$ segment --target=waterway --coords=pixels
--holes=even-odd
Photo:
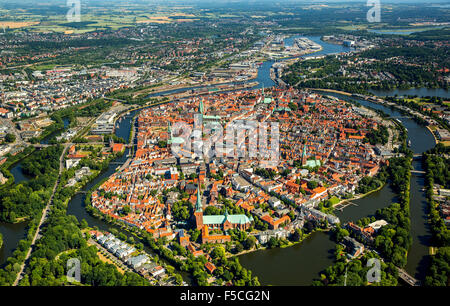
[[[305,55],[305,57],[312,56],[326,55],[337,54],[344,52],[349,52],[353,50],[354,50],[354,48],[343,46],[345,45],[337,44],[332,44],[321,40],[321,36],[305,36],[298,35],[285,39],[285,45],[288,46],[292,46],[295,39],[302,37],[305,37],[314,42],[322,46],[322,50],[316,52],[311,54]]]
[[[261,250],[239,256],[240,263],[246,268],[251,270],[253,276],[257,276],[262,285],[297,285],[306,286],[311,285],[313,279],[318,279],[318,273],[333,263],[335,244],[330,238],[330,234],[322,232],[314,232],[310,236],[300,243],[288,248],[278,248]]]
[[[96,227],[100,230],[105,231],[109,231],[113,228],[129,237],[137,238],[117,226],[113,225],[94,217],[87,212],[85,202],[86,194],[90,189],[103,180],[109,177],[117,171],[115,170],[127,161],[130,150],[127,148],[122,156],[117,158],[110,163],[107,169],[93,180],[87,184],[69,201],[67,209],[67,215],[72,215],[76,217],[78,221],[85,220],[90,227]],[[122,116],[122,120],[115,124],[119,124],[115,130],[115,135],[126,140],[127,144],[130,140],[130,131],[135,121],[133,119],[140,110],[134,110]],[[192,280],[188,274],[184,272],[179,272],[187,283],[191,284]],[[144,247],[144,250],[149,254],[154,255],[153,251],[148,247]]]
[[[12,256],[13,252],[17,247],[20,240],[26,238],[27,230],[26,232],[28,222],[24,222],[16,224],[12,224],[3,222],[0,222],[0,232],[3,237],[3,245],[0,249],[0,269],[4,265],[8,257]]]
[[[115,226],[109,224],[90,215],[86,210],[85,204],[86,192],[103,180],[109,177],[116,172],[116,169],[126,162],[130,150],[127,148],[122,156],[117,158],[112,161],[104,172],[103,172],[93,180],[87,184],[68,202],[67,215],[73,215],[80,221],[85,219],[90,227],[97,227],[101,230],[107,231]],[[135,110],[123,116],[123,117],[115,131],[116,136],[124,138],[128,143],[132,124],[132,118],[137,114],[138,110]],[[128,235],[125,231],[124,233]]]
[[[2,248],[0,248],[0,267],[6,262],[7,258],[11,256],[18,245],[20,240],[26,238],[28,222],[24,222],[16,224],[12,224],[0,221],[0,233],[2,234],[4,243]],[[27,175],[23,173],[22,169],[22,165],[21,160],[10,169],[11,174],[13,175],[15,180],[15,185],[21,182],[30,180],[32,177]]]
[[[440,88],[436,89],[430,88],[413,88],[409,89],[405,89],[383,90],[376,90],[372,89],[368,91],[374,94],[381,97],[388,96],[409,96],[407,95],[422,97],[433,96],[445,98],[450,98],[450,91],[445,89]]]
[[[412,174],[410,186],[410,202],[411,234],[413,241],[412,245],[408,253],[407,264],[405,270],[411,275],[422,280],[424,279],[428,258],[431,234],[427,218],[428,207],[423,189],[424,187],[424,179],[423,175]],[[397,117],[407,129],[408,133],[408,138],[411,142],[411,150],[416,154],[420,154],[434,147],[435,145],[434,137],[428,129],[418,124],[411,118],[406,118],[398,111],[389,107],[363,100],[350,98],[366,106],[371,107],[382,111],[392,117]],[[414,160],[412,165],[415,170],[423,170],[421,160]],[[372,195],[354,202],[363,202],[369,204],[372,202]],[[385,187],[378,193],[385,198],[385,193],[393,193]],[[349,98],[336,94],[331,94],[342,99],[347,99]],[[349,209],[357,209],[350,206]],[[344,213],[346,216],[346,211],[344,208]]]
[[[333,263],[334,244],[327,233],[318,232],[313,234],[300,244],[289,248],[266,250],[245,254],[239,257],[243,266],[252,270],[254,275],[258,276],[262,284],[283,285],[309,285],[313,280],[318,278],[321,271]],[[422,278],[428,251],[428,242],[430,235],[426,220],[426,203],[424,199],[424,193],[420,190],[423,186],[423,178],[413,175],[411,181],[411,233],[413,237],[413,244],[408,255],[408,263],[406,270],[412,275]],[[97,227],[102,230],[108,230],[114,227],[88,214],[85,208],[85,192],[102,180],[113,174],[119,166],[125,162],[129,153],[128,148],[124,155],[111,163],[107,170],[83,188],[81,192],[75,195],[68,204],[67,214],[75,216],[80,222],[84,218],[91,227]],[[395,201],[395,194],[386,186],[380,190],[364,198],[355,200],[356,206],[350,206],[337,214],[343,222],[373,215],[377,209],[385,207]],[[421,153],[434,146],[434,138],[427,129],[418,125],[412,119],[400,118],[401,121],[408,130],[408,137],[412,143],[411,149],[416,153]],[[257,80],[259,83],[258,87],[270,87],[276,85],[270,78],[270,69],[274,62],[268,60],[259,67]],[[131,112],[122,119],[116,131],[116,135],[122,137],[128,141],[132,124],[131,119],[138,111]],[[314,55],[337,53],[348,51],[344,46],[323,43],[319,37],[307,36],[312,40],[321,44],[325,48]],[[400,112],[365,100],[353,99],[364,105],[379,109],[393,117],[403,117]],[[3,249],[8,249],[8,245],[18,245],[11,239]],[[349,97],[336,94],[326,93],[344,99]],[[416,169],[420,169],[420,163],[415,161],[413,165]],[[5,227],[0,224],[0,231],[5,231]],[[155,96],[163,95],[168,92],[150,95]],[[185,89],[170,91],[172,92],[184,91]],[[189,281],[184,273],[183,278]],[[119,231],[129,234],[118,228]]]
[[[445,27],[446,26],[434,26],[432,27],[427,27],[412,29],[414,28],[400,29],[381,29],[377,30],[373,29],[369,29],[368,32],[372,33],[390,35],[409,35],[413,33],[415,33],[432,30],[441,29]]]
[[[40,143],[43,144],[48,144],[50,140],[57,136],[58,136],[68,127],[70,123],[70,119],[67,117],[63,117],[65,118],[62,118],[64,124],[64,128],[61,130],[59,130],[55,131],[47,136],[43,139],[42,139]]]
[[[262,251],[245,254],[239,257],[241,264],[245,267],[251,269],[263,285],[310,285],[314,279],[319,279],[319,273],[333,263],[333,257],[328,255],[334,250],[334,245],[326,234],[318,233],[307,238],[303,243],[290,248]],[[427,221],[427,204],[422,190],[424,186],[423,177],[412,174],[411,180],[411,200],[410,204],[411,222],[411,234],[413,242],[408,254],[408,263],[405,269],[409,274],[423,280],[428,258],[428,250],[430,235],[430,231]],[[397,200],[395,193],[387,185],[380,190],[360,199],[352,201],[357,206],[348,206],[342,211],[337,211],[337,216],[344,222],[353,221],[374,215],[377,210],[388,206]],[[408,129],[408,138],[412,143],[411,149],[415,153],[422,153],[434,146],[434,139],[428,129],[419,125],[409,118],[400,118],[401,123]],[[400,112],[390,108],[364,100],[351,98],[342,95],[331,93],[322,93],[327,95],[334,96],[344,100],[354,100],[365,106],[381,110],[392,117],[403,117]],[[417,170],[421,170],[421,163],[415,160],[412,166]]]
[[[305,37],[321,45],[322,45],[322,50],[305,56],[316,56],[323,55],[336,54],[353,50],[353,48],[346,47],[342,45],[328,43],[321,40],[321,36],[310,36],[294,35],[284,40],[286,46],[291,46],[296,38]],[[273,65],[276,61],[268,60],[269,61],[264,61],[258,69],[257,78],[250,81],[252,82],[257,81],[259,84],[249,89],[258,89],[263,87],[268,88],[276,85],[274,81],[270,77],[270,70]],[[180,93],[189,90],[197,89],[201,88],[205,88],[205,86],[194,86],[190,87],[187,87],[149,94],[148,97],[155,97],[163,95]],[[216,84],[217,85],[206,86],[206,88],[213,88],[218,85],[224,84],[226,83]],[[247,81],[243,82],[234,82],[234,84],[238,84],[247,83]],[[279,61],[283,61],[291,58],[277,60]]]

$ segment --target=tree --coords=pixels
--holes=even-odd
[[[88,227],[88,224],[86,220],[85,219],[81,219],[83,220],[80,222],[80,225],[81,229],[84,229]]]
[[[256,244],[256,238],[253,236],[249,236],[243,243],[245,249],[248,250],[252,249]]]
[[[269,240],[268,245],[269,248],[275,248],[279,246],[279,242],[275,237],[271,237]]]
[[[243,245],[241,243],[237,243],[235,247],[235,252],[237,253],[241,253],[244,249]]]
[[[303,231],[302,233],[301,229],[296,229],[292,235],[292,239],[295,243],[296,242],[300,241],[303,237]]]
[[[345,238],[343,237],[349,236],[349,232],[345,229],[341,228],[338,228],[336,234],[336,240],[339,242],[343,240]]]
[[[224,259],[226,254],[225,249],[221,246],[217,246],[219,247],[215,247],[211,253],[212,258],[217,259]]]
[[[183,279],[181,275],[180,274],[176,274],[175,276],[176,282],[179,286],[180,285],[183,283]]]
[[[8,133],[7,133],[5,137],[5,142],[10,143],[14,143],[16,139],[16,136],[14,134]]]
[[[122,216],[123,215],[125,216],[128,215],[131,211],[131,210],[130,206],[127,205],[123,206],[123,207],[120,212]]]
[[[318,187],[318,183],[315,181],[308,181],[307,183],[307,187],[312,190],[313,189],[317,188]]]

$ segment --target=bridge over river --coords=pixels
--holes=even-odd
[[[415,170],[411,170],[411,173],[414,174],[426,174],[426,172],[425,171]]]
[[[413,286],[420,286],[421,284],[421,282],[408,274],[405,270],[402,269],[397,267],[398,272],[399,274],[399,278],[406,282],[408,285]]]

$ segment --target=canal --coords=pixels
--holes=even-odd
[[[105,171],[104,171],[93,180],[84,186],[68,203],[67,212],[68,215],[73,215],[80,221],[85,219],[90,227],[97,227],[101,230],[107,231],[112,228],[116,228],[122,232],[122,230],[90,215],[86,210],[85,203],[86,193],[93,187],[116,172],[116,169],[125,163],[128,158],[128,155],[131,149],[127,148],[122,156],[115,159],[111,162]],[[116,123],[118,124],[115,130],[116,136],[121,137],[129,143],[130,130],[133,123],[132,118],[137,114],[138,110],[134,110],[124,115],[123,116],[121,121]],[[127,232],[123,232],[128,236],[130,236]]]
[[[417,174],[412,174],[410,186],[410,209],[412,245],[408,253],[408,258],[407,265],[405,269],[409,274],[419,279],[423,280],[425,275],[429,251],[431,234],[427,217],[428,207],[423,189],[424,187],[424,179],[423,175]],[[420,154],[434,147],[435,143],[434,137],[428,129],[418,124],[412,118],[406,118],[397,110],[375,103],[359,99],[352,99],[365,106],[381,110],[385,113],[392,117],[399,117],[399,119],[406,128],[408,133],[408,138],[411,142],[411,150],[416,154]],[[412,166],[416,170],[423,170],[421,160],[413,160]],[[371,198],[370,196],[357,201],[371,203]],[[380,191],[380,194],[387,193],[393,193],[386,187]],[[331,94],[342,99],[349,99],[343,96],[336,94]],[[351,205],[349,208],[354,209]],[[343,213],[346,214],[346,209]]]
[[[254,274],[259,277],[261,284],[266,285],[310,285],[314,279],[319,279],[319,273],[333,263],[333,256],[329,256],[334,250],[334,244],[327,234],[320,232],[305,239],[303,243],[290,248],[260,251],[245,254],[239,257],[240,261],[243,266],[252,270]],[[430,231],[427,221],[427,205],[423,191],[424,183],[422,176],[413,174],[411,178],[410,206],[411,214],[411,234],[413,242],[408,254],[408,263],[405,269],[409,274],[423,280],[425,271],[427,266]],[[348,206],[342,211],[336,213],[342,222],[355,221],[362,218],[374,215],[377,210],[388,206],[396,201],[396,195],[387,184],[381,189],[363,198],[352,201],[358,206]],[[400,118],[401,122],[408,130],[408,138],[412,143],[411,149],[416,153],[421,153],[435,146],[434,138],[428,129],[419,125],[410,118]],[[347,101],[351,100],[356,101],[365,106],[381,110],[392,117],[402,117],[401,113],[393,109],[364,100],[351,98],[339,94],[323,92],[323,94],[334,96]],[[418,161],[413,161],[414,169],[420,170],[422,164]]]
[[[333,263],[334,244],[327,233],[317,232],[310,236],[301,243],[289,248],[263,250],[245,254],[239,257],[241,264],[253,271],[263,285],[310,285],[313,280],[318,278],[321,271]],[[430,234],[426,218],[427,205],[422,191],[423,185],[423,178],[412,174],[411,183],[411,232],[413,239],[413,244],[408,255],[408,263],[406,270],[420,279],[422,278],[428,252],[428,243]],[[85,209],[85,192],[104,179],[112,175],[120,165],[126,161],[129,150],[127,149],[124,155],[116,160],[100,175],[86,186],[69,201],[67,215],[73,215],[80,221],[84,218],[89,225],[106,231],[115,228],[129,236],[127,232],[91,216]],[[373,215],[376,210],[387,206],[395,201],[395,195],[389,187],[385,186],[384,188],[365,197],[354,201],[358,206],[349,206],[337,214],[343,222]],[[411,149],[416,153],[422,153],[434,146],[434,139],[428,129],[420,126],[410,119],[401,118],[402,123],[408,130],[408,137],[412,143]],[[274,62],[268,60],[259,67],[257,80],[260,84],[256,87],[270,87],[276,85],[270,78],[270,69]],[[131,112],[123,117],[116,130],[116,135],[128,141],[132,124],[131,120],[139,110]],[[324,48],[314,55],[337,53],[348,51],[348,48],[338,45],[328,44],[320,41],[320,37],[308,36],[311,40],[320,43]],[[401,113],[390,108],[367,101],[358,99],[353,99],[366,106],[378,109],[393,117],[402,117]],[[5,243],[11,246],[17,246],[17,242],[11,241],[4,237]],[[325,93],[343,99],[348,99],[348,97],[337,94]],[[414,160],[413,167],[420,170],[420,163]],[[3,252],[9,247],[6,245],[0,253],[0,265]],[[6,232],[6,227],[0,224],[0,232]],[[155,97],[168,92],[149,95]],[[185,273],[182,278],[189,280]],[[177,92],[185,89],[170,91]]]
[[[450,98],[450,91],[445,89],[439,88],[413,88],[409,89],[404,89],[382,90],[378,90],[372,89],[368,91],[373,94],[379,96],[396,96],[394,95],[401,96],[409,96],[407,95],[422,97],[433,96],[445,98]]]
[[[12,255],[14,251],[17,247],[20,240],[25,239],[27,234],[27,228],[28,222],[24,222],[15,224],[12,224],[4,222],[0,222],[0,233],[2,234],[4,243],[0,251],[0,266],[4,265],[8,257]],[[34,177],[24,174],[22,168],[22,160],[16,163],[9,169],[14,178],[15,184],[28,181]],[[63,130],[59,130],[52,133],[46,137],[41,141],[41,144],[48,144],[51,139],[61,134]],[[64,129],[66,129],[70,123],[70,119],[66,117],[62,119],[64,124]]]
[[[28,222],[25,222],[14,224],[3,222],[0,221],[0,232],[3,237],[3,245],[0,249],[0,268],[5,264],[8,257],[12,256],[13,252],[17,248],[18,244],[21,239],[25,239],[27,234],[27,228]]]
[[[128,237],[133,237],[136,241],[136,237],[121,228],[94,217],[87,212],[85,203],[86,193],[97,184],[103,180],[108,178],[115,173],[117,168],[124,164],[127,160],[131,150],[127,148],[122,156],[117,158],[111,162],[105,171],[103,172],[93,180],[87,184],[69,201],[67,209],[67,215],[72,215],[76,217],[79,222],[84,219],[87,223],[89,227],[96,227],[102,231],[109,231],[114,228],[120,233],[124,234]],[[121,121],[116,123],[115,135],[126,140],[127,144],[130,140],[130,130],[136,123],[136,121],[132,119],[142,110],[133,110],[122,116]],[[192,282],[190,275],[185,272],[178,271],[186,282],[190,285]],[[145,245],[144,250],[151,255],[155,255],[153,251]]]
[[[58,136],[68,127],[70,123],[70,119],[67,117],[63,117],[65,118],[62,118],[64,125],[63,129],[54,131],[43,139],[42,139],[40,143],[43,144],[49,144],[49,141]]]
[[[278,248],[261,250],[239,256],[240,263],[246,268],[252,270],[252,276],[257,276],[261,285],[284,285],[288,286],[297,285],[306,286],[311,285],[312,280],[319,278],[318,273],[333,263],[335,244],[331,239],[329,233],[321,232],[314,232],[302,242],[291,247],[283,248]]]

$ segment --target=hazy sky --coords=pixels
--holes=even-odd
[[[262,3],[266,2],[277,3],[289,2],[306,3],[324,3],[349,2],[353,2],[366,3],[368,0],[103,0],[79,0],[82,2],[120,2],[124,3],[128,2],[133,3],[133,2],[150,3],[187,3],[206,2],[215,3],[219,2],[223,3],[230,2],[244,2],[253,3],[257,2]],[[0,3],[38,3],[42,4],[49,3],[61,4],[65,4],[67,0],[0,0]],[[379,0],[383,3],[437,3],[450,4],[450,0]]]

